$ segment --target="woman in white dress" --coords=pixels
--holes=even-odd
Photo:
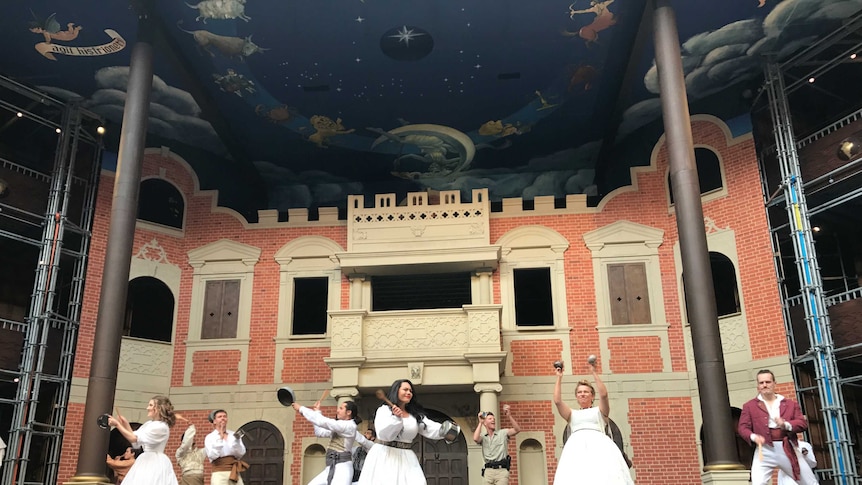
[[[376,412],[374,427],[380,442],[368,452],[358,483],[360,485],[426,485],[426,479],[418,459],[412,448],[413,441],[418,434],[430,439],[439,440],[445,438],[441,424],[427,418],[423,407],[416,401],[411,380],[397,380],[392,384],[387,399],[394,405],[384,404]]]
[[[347,401],[339,405],[336,411],[336,419],[324,417],[319,410],[319,400],[311,409],[294,402],[292,407],[314,425],[314,432],[317,437],[330,437],[330,443],[325,454],[326,466],[323,471],[311,480],[307,485],[351,485],[353,476],[353,469],[352,450],[357,430],[357,425],[362,421],[358,414],[358,408],[355,402]]]
[[[109,417],[108,424],[117,428],[124,437],[136,448],[142,448],[143,452],[136,460],[123,480],[124,485],[178,485],[172,462],[164,452],[169,436],[170,428],[175,422],[175,415],[170,400],[164,396],[154,396],[147,405],[147,415],[150,420],[146,422],[137,429],[133,431],[127,419],[121,415]]]
[[[571,433],[565,444],[559,460],[554,480],[554,485],[580,484],[625,485],[634,485],[622,452],[605,432],[609,411],[609,401],[607,389],[597,374],[594,360],[590,359],[589,363],[595,383],[595,388],[586,380],[578,381],[575,392],[579,408],[573,411],[562,399],[561,392],[563,371],[562,366],[555,366],[556,382],[553,399],[559,415],[569,423]],[[598,389],[599,401],[598,407],[592,407],[596,396]]]

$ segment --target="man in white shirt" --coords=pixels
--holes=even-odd
[[[760,394],[743,405],[738,425],[738,433],[744,440],[758,447],[752,462],[751,473],[751,485],[767,485],[771,479],[773,472],[776,468],[783,470],[801,485],[818,485],[817,478],[806,461],[799,460],[795,450],[797,434],[807,429],[808,425],[798,405],[793,401],[775,393],[775,377],[771,371],[765,369],[757,372],[757,387]]]
[[[234,431],[227,429],[227,412],[221,408],[210,413],[210,420],[213,424],[214,430],[206,436],[204,444],[206,453],[213,466],[213,470],[210,481],[210,485],[244,485],[240,473],[248,468],[248,464],[240,460],[246,452],[245,444],[235,435]]]

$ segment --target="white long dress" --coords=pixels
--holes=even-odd
[[[572,410],[569,422],[571,429],[571,434],[565,444],[559,460],[554,480],[554,485],[634,485],[626,463],[618,447],[603,431],[604,425],[598,406],[589,409]]]
[[[416,454],[412,449],[404,449],[378,444],[371,448],[366,457],[358,483],[360,485],[426,485],[426,479]],[[390,408],[385,405],[378,408],[375,418],[375,429],[378,439],[382,442],[396,441],[410,444],[418,434],[430,439],[438,440],[444,437],[441,424],[426,418],[421,422],[425,424],[421,427],[414,416],[402,418],[393,415]]]
[[[132,444],[137,448],[143,448],[143,452],[136,460],[123,480],[123,485],[177,485],[178,483],[171,460],[164,452],[169,436],[169,427],[164,421],[148,421],[133,432],[137,437],[137,442]]]

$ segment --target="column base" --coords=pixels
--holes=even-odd
[[[63,483],[63,485],[112,485],[116,482],[111,481],[105,476],[73,476]]]
[[[711,470],[702,472],[701,476],[703,485],[750,485],[750,471],[746,469],[742,470]]]

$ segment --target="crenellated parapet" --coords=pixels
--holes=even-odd
[[[348,229],[348,251],[352,253],[362,253],[405,250],[415,251],[460,248],[469,248],[489,245],[489,225],[490,205],[487,189],[473,189],[471,202],[461,202],[460,191],[443,191],[439,193],[439,201],[432,201],[428,192],[409,193],[401,206],[397,203],[396,194],[375,194],[374,207],[366,208],[363,195],[348,195],[347,219]]]

